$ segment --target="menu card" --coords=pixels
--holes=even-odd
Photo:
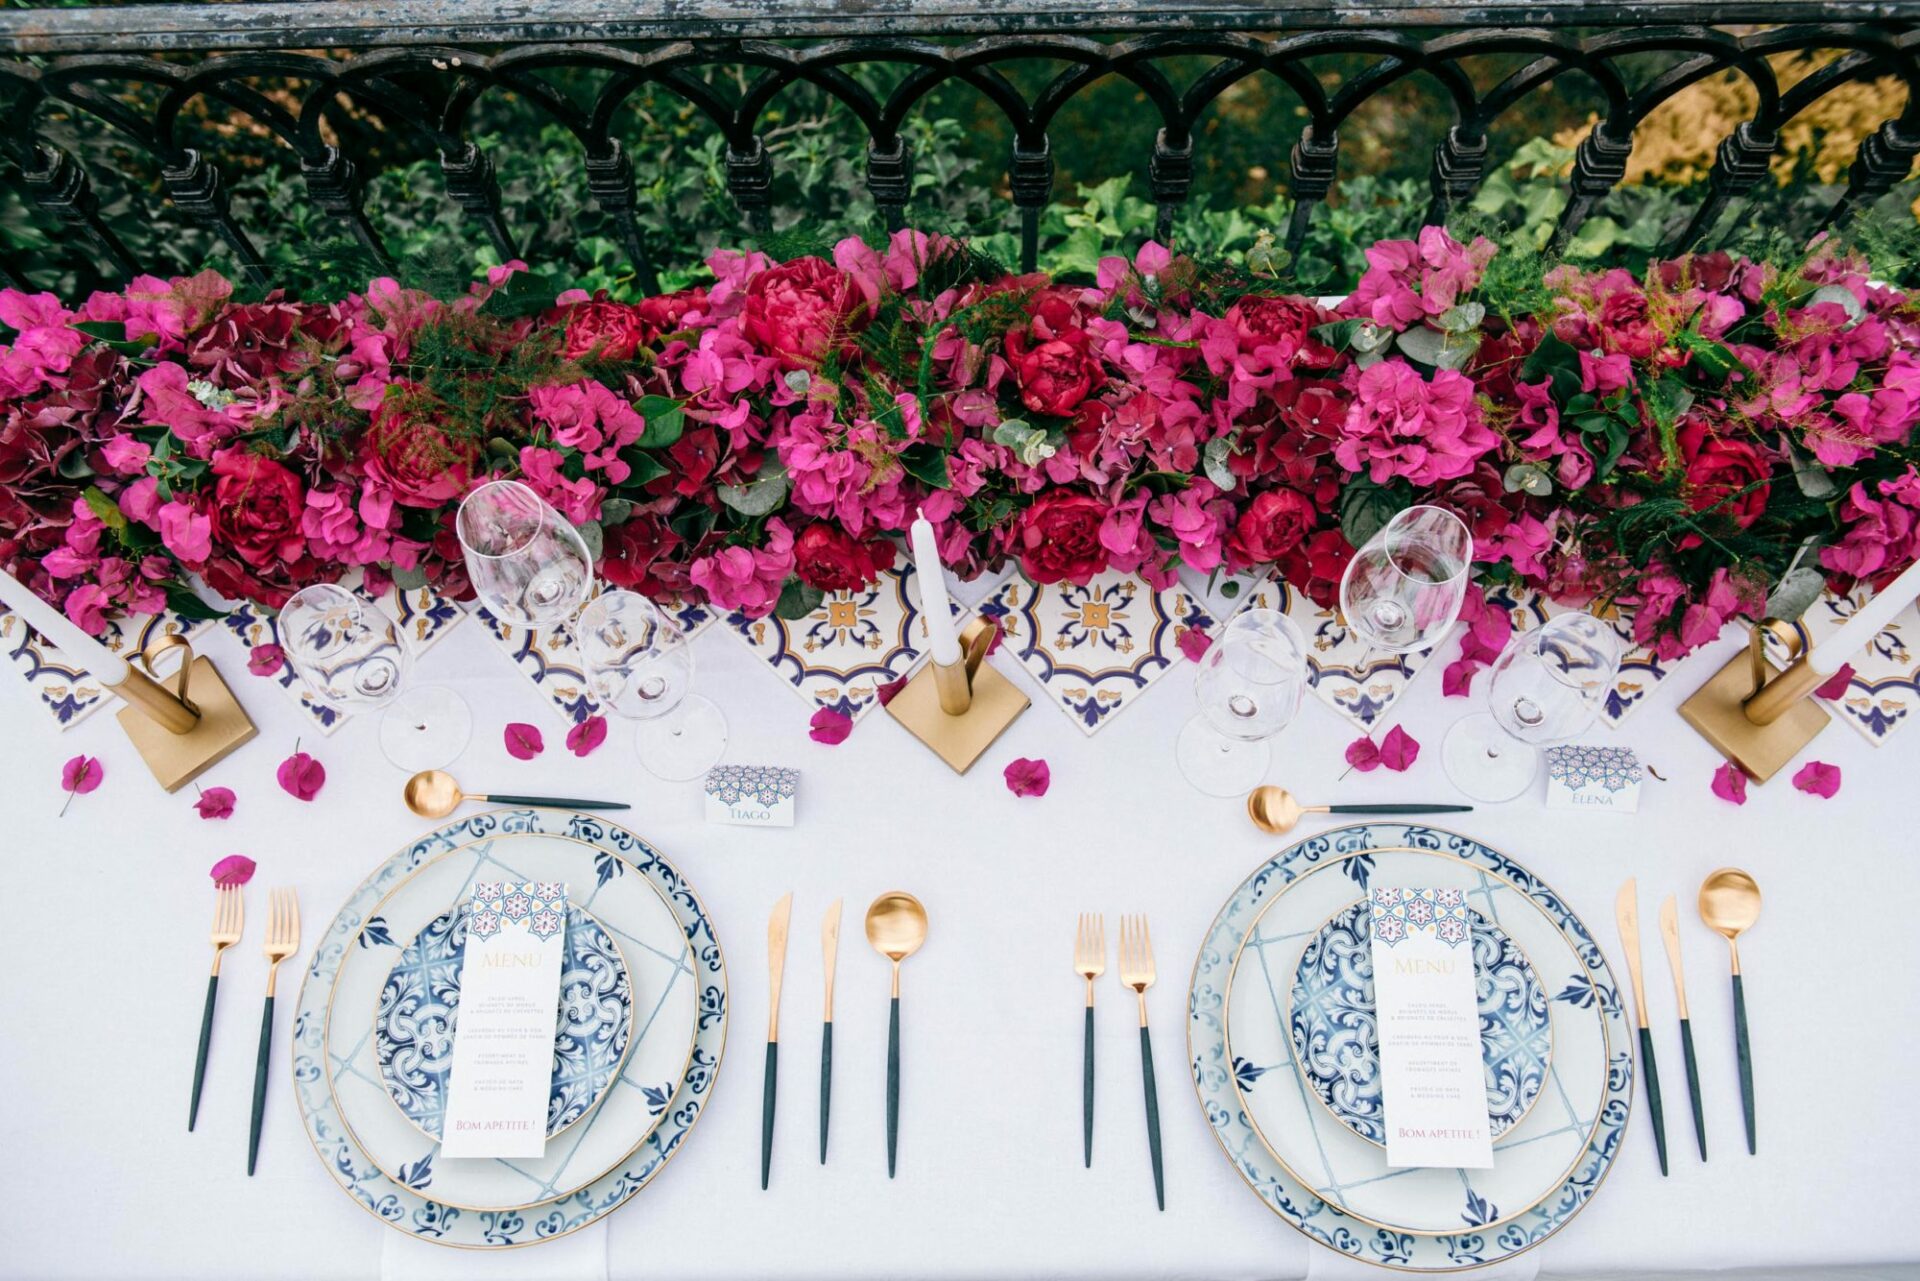
[[[565,883],[476,882],[469,908],[460,980],[460,996],[441,1148],[443,1157],[527,1158],[544,1156],[568,905]]]
[[[1374,888],[1369,893],[1372,954],[1388,1166],[1482,1168],[1493,1165],[1469,914],[1460,889]]]

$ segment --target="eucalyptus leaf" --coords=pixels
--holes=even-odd
[[[426,570],[419,565],[409,568],[403,568],[396,566],[389,566],[389,576],[397,588],[407,591],[418,590],[427,586],[429,580]]]
[[[1364,324],[1369,323],[1357,318],[1349,318],[1314,326],[1308,331],[1311,336],[1337,351],[1343,351],[1352,346],[1354,337]]]
[[[1823,303],[1834,303],[1840,305],[1845,311],[1850,322],[1859,320],[1864,313],[1864,308],[1853,292],[1843,286],[1829,284],[1816,289],[1808,300],[1808,305]]]
[[[1411,359],[1437,369],[1459,369],[1465,365],[1477,347],[1479,340],[1477,335],[1454,337],[1426,325],[1412,327],[1398,335],[1397,344],[1400,350]]]
[[[1809,498],[1818,499],[1830,498],[1839,491],[1839,487],[1828,470],[1787,435],[1783,434],[1781,439],[1793,465],[1796,484],[1802,494]]]
[[[1484,304],[1477,302],[1470,302],[1455,305],[1436,318],[1439,328],[1449,333],[1466,333],[1476,331],[1484,320],[1486,309]]]
[[[607,498],[602,502],[601,521],[602,526],[615,526],[626,522],[631,517],[633,505],[630,500],[619,498]]]
[[[783,381],[788,390],[796,395],[806,393],[811,385],[811,376],[808,370],[802,369],[795,369],[787,372],[783,377]]]
[[[755,480],[745,485],[724,485],[717,488],[717,496],[724,505],[748,517],[766,516],[777,510],[785,500],[788,492],[789,482],[785,470],[770,462]]]
[[[1765,607],[1765,616],[1790,621],[1798,619],[1818,600],[1825,587],[1825,575],[1814,566],[1801,566],[1789,571],[1773,589],[1768,598]]]
[[[604,531],[601,522],[596,519],[574,525],[593,560],[597,562],[602,559],[604,551]]]
[[[1348,338],[1348,344],[1355,352],[1363,354],[1382,353],[1393,343],[1395,336],[1394,332],[1371,321],[1362,320],[1356,324]]]
[[[1221,436],[1210,440],[1204,449],[1203,462],[1205,475],[1216,487],[1225,492],[1234,490],[1238,484],[1238,479],[1230,468],[1229,461],[1233,453],[1233,442],[1229,437]]]
[[[1547,472],[1537,464],[1524,462],[1512,465],[1505,472],[1503,479],[1504,488],[1509,493],[1524,492],[1531,496],[1543,498],[1553,493],[1553,483]]]

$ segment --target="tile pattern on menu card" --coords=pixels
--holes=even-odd
[[[1828,703],[1831,710],[1877,746],[1909,723],[1920,708],[1920,605],[1908,605],[1863,650],[1845,657],[1854,670],[1844,695]],[[1871,590],[1859,586],[1847,595],[1824,593],[1794,625],[1804,645],[1816,644],[1844,623],[1871,595]],[[1770,635],[1767,645],[1777,666],[1784,662],[1785,649]]]
[[[562,625],[542,631],[515,627],[499,621],[476,601],[469,606],[479,624],[529,681],[554,705],[569,724],[579,724],[600,711],[599,704],[590,697],[578,652],[573,642],[570,626]],[[718,617],[708,605],[691,596],[671,595],[653,596],[654,603],[677,623],[690,641]]]
[[[878,705],[878,688],[909,673],[924,654],[927,633],[912,561],[902,556],[872,584],[855,590],[827,592],[819,605],[805,616],[790,620],[771,615],[755,620],[736,610],[725,619],[729,629],[782,677],[811,708],[839,710],[857,722]],[[956,627],[966,612],[954,605]]]
[[[383,596],[375,599],[358,580],[344,582],[364,600],[372,601],[402,624],[417,656],[466,616],[457,604],[426,587],[411,589],[392,588]],[[285,661],[268,678],[294,700],[307,721],[324,735],[330,735],[352,715],[315,699],[289,663]],[[280,643],[277,625],[278,610],[248,602],[235,607],[221,622],[245,650],[267,643]]]
[[[1179,584],[1158,591],[1134,575],[1109,571],[1098,575],[1083,587],[1072,583],[1033,584],[1018,576],[1001,585],[981,606],[981,614],[998,622],[1004,633],[1003,648],[1028,669],[1050,701],[1063,710],[1087,734],[1092,735],[1183,659],[1178,638],[1191,628],[1213,629],[1215,620],[1198,594]]]
[[[119,700],[85,670],[7,611],[0,613],[0,653],[29,686],[36,701],[62,730],[80,723],[104,705]],[[99,638],[110,650],[131,661],[155,636],[178,633],[193,641],[211,626],[210,620],[191,620],[168,610],[158,615],[136,616],[110,621],[108,634]],[[172,667],[163,663],[162,671],[172,672]]]

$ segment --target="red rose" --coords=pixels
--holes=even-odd
[[[614,586],[651,596],[661,593],[671,585],[665,580],[672,568],[659,563],[682,544],[682,540],[662,521],[651,515],[635,514],[632,518],[605,530],[603,554],[597,566],[601,575]]]
[[[1281,488],[1257,494],[1243,511],[1228,537],[1228,552],[1238,565],[1245,566],[1273,563],[1298,546],[1317,522],[1317,509],[1307,496],[1293,489]]]
[[[863,543],[829,524],[815,523],[802,530],[794,544],[794,571],[804,583],[824,591],[856,590],[877,579],[881,570],[892,564],[894,557],[893,545],[880,540]]]
[[[216,478],[210,515],[215,539],[253,567],[266,567],[278,562],[298,562],[306,552],[301,526],[305,494],[301,480],[282,464],[235,446],[213,454],[210,471]]]
[[[1608,350],[1623,353],[1635,359],[1648,359],[1660,343],[1660,337],[1650,320],[1648,302],[1644,294],[1637,290],[1622,289],[1608,296],[1602,304],[1599,323]]]
[[[390,487],[401,506],[437,508],[465,495],[480,460],[478,444],[469,438],[450,436],[430,421],[430,395],[415,384],[394,383],[373,415],[372,423],[364,438],[364,463],[367,473]]]
[[[1329,370],[1339,362],[1339,352],[1311,335],[1310,330],[1335,318],[1310,299],[1291,296],[1252,296],[1242,298],[1226,311],[1224,320],[1234,328],[1243,348],[1278,347],[1284,354],[1283,359],[1311,370]]]
[[[1043,291],[1029,304],[1030,323],[1010,330],[1005,338],[1005,352],[1026,406],[1035,412],[1058,416],[1069,416],[1106,376],[1097,357],[1090,352],[1090,337],[1080,323],[1080,314],[1072,302],[1057,291]]]
[[[817,368],[828,354],[846,345],[849,336],[864,326],[868,319],[863,296],[850,276],[818,257],[803,257],[758,274],[749,285],[742,320],[743,330],[762,350],[778,358],[782,369]]]
[[[638,307],[597,298],[592,301],[574,305],[566,311],[563,354],[568,359],[578,359],[592,355],[607,361],[627,361],[633,359],[637,350],[649,340],[649,326]]]
[[[1015,539],[1022,569],[1034,582],[1049,583],[1067,580],[1083,585],[1107,566],[1108,554],[1100,539],[1100,528],[1109,510],[1107,504],[1090,495],[1053,491],[1036,500],[1024,513]]]
[[[1685,468],[1689,505],[1697,512],[1713,507],[1743,529],[1753,524],[1765,511],[1771,487],[1763,482],[1769,479],[1773,470],[1761,452],[1749,442],[1712,437],[1705,421],[1695,414],[1684,419],[1678,429],[1678,443]]]

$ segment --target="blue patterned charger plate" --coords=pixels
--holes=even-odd
[[[318,940],[301,987],[293,1034],[293,1084],[304,1124],[327,1173],[362,1208],[398,1230],[434,1243],[474,1249],[513,1248],[552,1239],[594,1223],[641,1191],[679,1149],[705,1107],[725,1048],[727,989],[724,959],[698,898],[678,870],[638,836],[599,819],[556,811],[492,811],[446,825],[385,861],[354,893]],[[437,1160],[437,1150],[406,1122],[387,1099],[370,1051],[371,1028],[353,1044],[328,1045],[328,1013],[344,979],[355,984],[354,1003],[370,1012],[397,951],[382,906],[399,887],[431,878],[439,904],[410,923],[416,930],[456,900],[466,879],[487,866],[504,875],[536,867],[576,887],[572,895],[618,936],[630,965],[658,962],[655,980],[634,976],[638,1041],[619,1080],[593,1114],[552,1143],[543,1161],[519,1164],[516,1208],[469,1208],[456,1203],[447,1186],[469,1168],[485,1168],[492,1178],[503,1162]],[[677,1008],[680,992],[691,1000],[693,1029],[690,1048],[682,1041],[673,1066],[653,1080],[638,1073],[651,1019]],[[408,1163],[384,1170],[341,1110],[352,1097],[352,1122],[374,1117],[418,1144],[418,1154]],[[678,957],[656,956],[619,933],[621,920],[648,918],[647,899],[669,912]],[[616,1152],[607,1169],[597,1173],[581,1154],[590,1141],[594,1152]]]
[[[1360,1137],[1384,1147],[1386,1140],[1370,935],[1366,901],[1357,901],[1330,918],[1306,945],[1294,974],[1288,1024],[1294,1061],[1310,1087],[1339,1120]],[[1550,1068],[1553,1043],[1548,994],[1524,951],[1505,932],[1473,911],[1471,937],[1491,1133],[1496,1142],[1521,1122],[1541,1096]]]
[[[468,910],[456,907],[437,916],[402,949],[381,990],[374,1030],[375,1054],[387,1092],[404,1116],[429,1138],[441,1139],[456,1035]],[[617,941],[588,912],[570,904],[566,926],[565,955],[556,1019],[553,1073],[546,1132],[550,1139],[588,1114],[619,1075],[626,1058],[633,1021],[633,996],[628,970]]]
[[[1608,1173],[1631,1109],[1632,1043],[1611,972],[1586,927],[1555,893],[1525,868],[1475,840],[1426,827],[1379,823],[1336,829],[1299,841],[1260,866],[1237,888],[1206,933],[1195,963],[1189,994],[1189,1065],[1208,1126],[1244,1180],[1274,1213],[1312,1239],[1344,1255],[1397,1271],[1444,1272],[1480,1267],[1528,1250],[1561,1229],[1589,1200]],[[1538,1106],[1496,1154],[1493,1171],[1389,1170],[1382,1150],[1353,1134],[1313,1098],[1293,1064],[1278,1006],[1299,950],[1318,926],[1377,875],[1383,884],[1457,886],[1523,945],[1553,992],[1554,1073],[1567,1073],[1568,1085],[1548,1081],[1554,1111]],[[1300,888],[1313,915],[1301,919],[1291,940],[1263,932],[1263,912]],[[1494,1199],[1479,1181],[1485,1176],[1512,1181],[1531,1187],[1519,1200]],[[1570,1156],[1558,1174],[1538,1180],[1548,1146]],[[1517,1132],[1537,1126],[1541,1144]],[[1555,936],[1535,938],[1538,920]]]

